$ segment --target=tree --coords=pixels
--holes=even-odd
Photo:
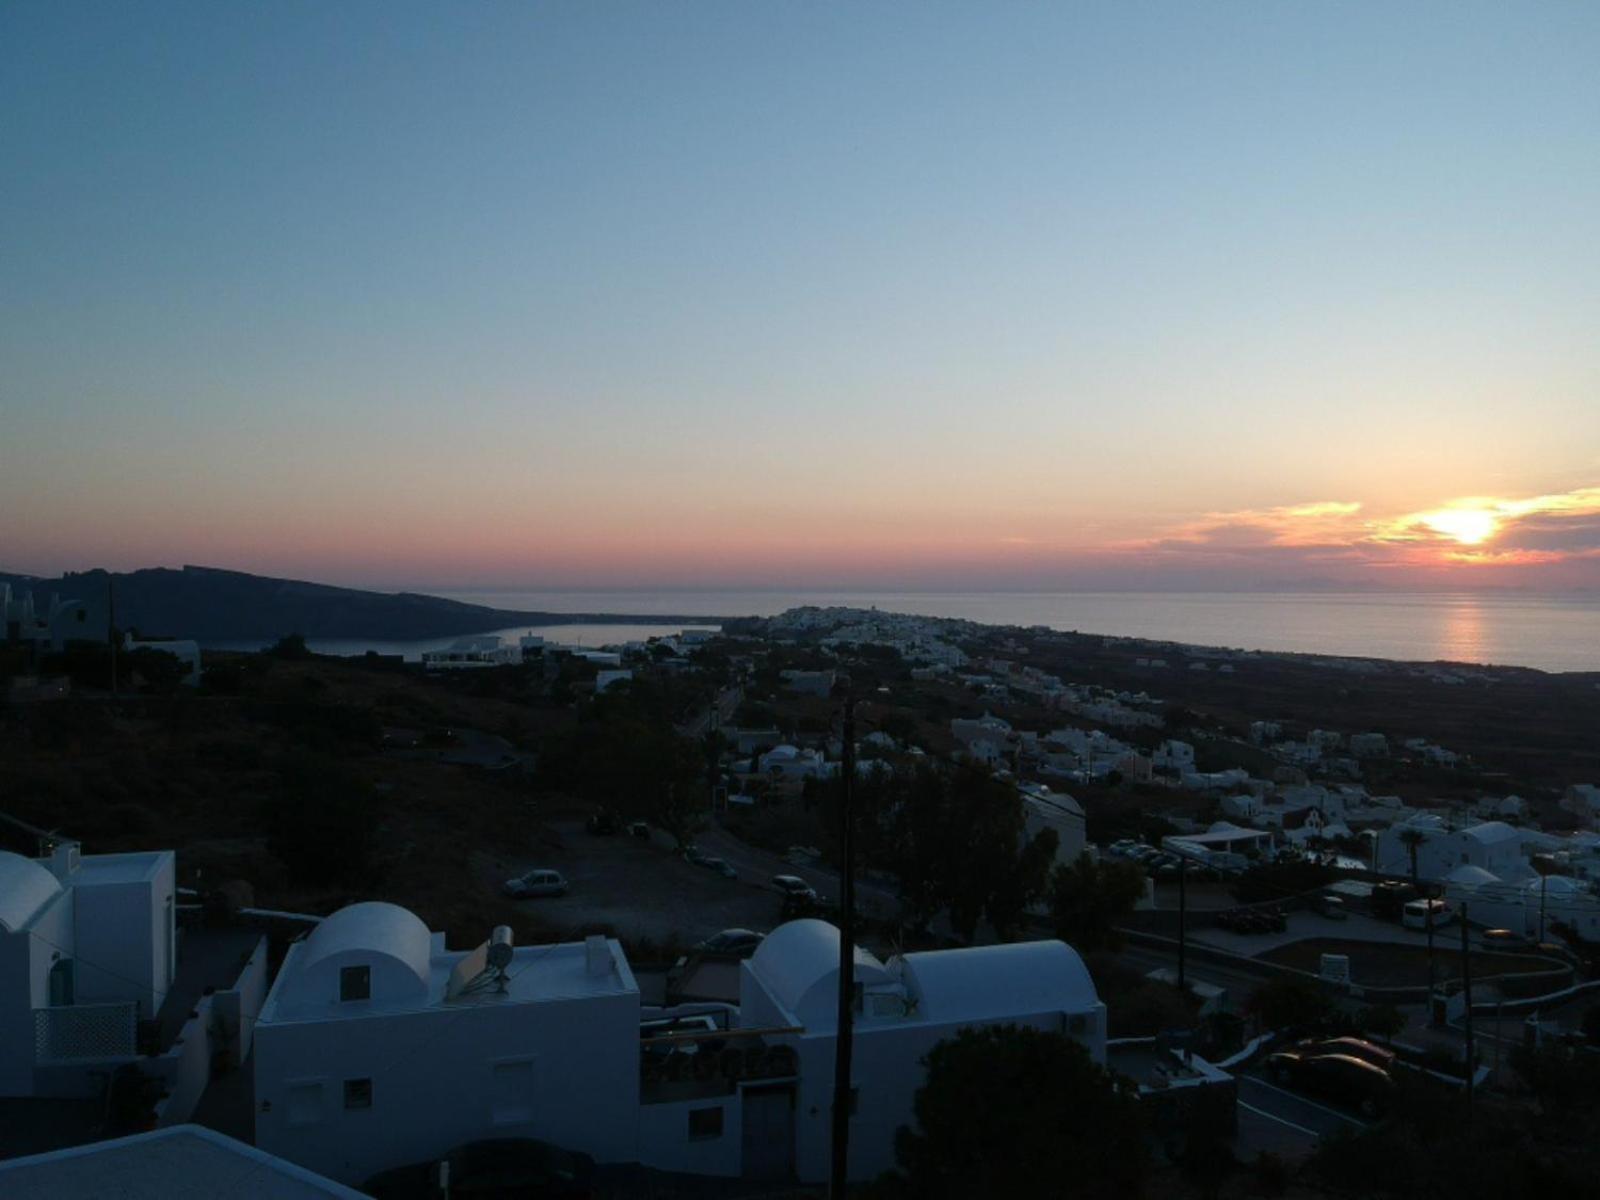
[[[269,849],[296,877],[317,885],[359,880],[369,866],[374,840],[376,818],[368,785],[340,760],[304,753],[285,760],[279,767],[277,793],[266,810]]]
[[[1418,854],[1420,847],[1426,842],[1426,834],[1422,830],[1414,828],[1405,828],[1400,831],[1398,837],[1408,852],[1411,881],[1414,885],[1418,883],[1419,868],[1418,863]]]
[[[1009,1026],[966,1030],[935,1046],[926,1060],[927,1078],[914,1100],[915,1128],[900,1128],[894,1148],[899,1171],[885,1183],[888,1193],[929,1199],[1057,1195],[1063,1190],[1063,1172],[1070,1173],[1073,1195],[1087,1199],[1132,1200],[1142,1193],[1146,1162],[1142,1109],[1131,1089],[1092,1061],[1082,1045],[1059,1033]]]
[[[291,633],[282,637],[272,646],[263,652],[270,657],[287,660],[306,660],[314,657],[306,643],[304,636],[298,633]]]
[[[1329,1015],[1332,1005],[1326,993],[1313,981],[1292,976],[1278,976],[1261,984],[1248,998],[1246,1008],[1267,1029],[1300,1028],[1316,1025]]]
[[[1051,877],[1049,890],[1052,915],[1058,937],[1082,953],[1117,948],[1122,943],[1116,924],[1126,917],[1145,893],[1144,875],[1130,863],[1115,861],[1096,863],[1085,853],[1071,864],[1056,867]]]

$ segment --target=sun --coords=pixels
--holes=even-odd
[[[1485,509],[1448,509],[1424,515],[1422,522],[1430,529],[1465,545],[1476,545],[1482,543],[1497,531],[1497,522],[1495,514]]]

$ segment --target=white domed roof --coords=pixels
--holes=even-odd
[[[1451,871],[1446,879],[1449,884],[1465,887],[1474,887],[1500,882],[1500,878],[1491,872],[1475,865],[1468,864],[1460,866]]]
[[[25,927],[44,906],[62,892],[61,884],[49,870],[32,860],[13,853],[0,851],[0,925],[8,932],[15,932]]]
[[[1552,875],[1529,879],[1523,885],[1525,891],[1536,893],[1543,892],[1547,897],[1552,895],[1573,896],[1587,892],[1587,886],[1580,881],[1566,876]]]
[[[377,1007],[425,1002],[429,991],[432,938],[425,924],[406,908],[383,902],[364,902],[344,907],[322,921],[300,947],[280,1001],[286,1006],[325,1005],[340,1002],[340,973],[345,967],[366,966],[370,971],[370,1005]]]
[[[840,947],[839,929],[827,921],[806,918],[785,923],[769,933],[749,961],[750,968],[777,1001],[808,1029],[832,1029],[837,1017],[837,982]],[[857,945],[854,952],[854,981],[865,984],[893,982],[893,976],[874,955]]]

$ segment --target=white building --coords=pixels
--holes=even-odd
[[[37,1073],[76,1060],[133,1056],[138,1021],[155,1018],[175,977],[175,861],[172,851],[82,856],[77,843],[63,843],[46,862],[0,851],[0,1096],[34,1095]]]
[[[1437,815],[1421,814],[1390,826],[1380,833],[1378,849],[1380,870],[1396,874],[1410,874],[1412,845],[1415,841],[1417,877],[1430,880],[1443,880],[1458,866],[1477,866],[1506,882],[1519,883],[1535,875],[1523,845],[1525,837],[1537,836],[1497,820],[1451,831]]]
[[[345,907],[322,921],[305,941],[292,945],[258,1018],[255,1035],[256,1145],[341,1182],[357,1183],[379,1170],[442,1155],[462,1142],[494,1137],[537,1137],[608,1163],[637,1159],[640,994],[618,942],[597,936],[578,943],[512,949],[508,939],[471,951],[452,951],[411,912],[387,903],[367,902]]]
[[[433,670],[458,669],[474,669],[519,664],[524,660],[523,646],[507,646],[498,635],[475,635],[456,639],[447,649],[424,651],[421,657],[425,669]]]
[[[1171,739],[1162,742],[1152,756],[1154,767],[1175,769],[1181,773],[1185,771],[1192,771],[1196,763],[1193,745],[1179,740]]]
[[[1054,792],[1044,785],[1019,785],[1024,792],[1025,837],[1030,840],[1046,829],[1052,829],[1057,835],[1058,843],[1054,862],[1071,864],[1084,852],[1086,841],[1086,816],[1080,804],[1070,795]]]
[[[760,755],[758,764],[760,773],[782,780],[800,780],[808,778],[829,778],[832,773],[832,765],[827,762],[822,752],[814,749],[802,749],[789,744],[781,744]]]
[[[163,640],[135,640],[130,636],[125,636],[123,649],[127,651],[148,650],[172,655],[185,668],[180,681],[188,686],[199,686],[202,668],[201,651],[198,643],[192,640],[167,639]]]
[[[855,950],[853,975],[857,993],[852,1062],[853,1082],[849,1174],[852,1179],[868,1179],[893,1166],[895,1130],[914,1123],[912,1100],[924,1077],[923,1058],[938,1043],[966,1027],[1013,1024],[1066,1033],[1083,1043],[1097,1063],[1105,1059],[1105,1009],[1077,952],[1057,940],[900,955],[885,964],[863,949]],[[802,920],[779,926],[740,969],[740,1021],[745,1027],[795,1031],[768,1035],[767,1041],[794,1047],[797,1073],[793,1081],[745,1091],[741,1101],[745,1175],[781,1177],[791,1170],[803,1185],[828,1179],[840,948],[838,929],[824,921]]]
[[[1389,752],[1388,740],[1382,733],[1372,732],[1351,734],[1349,741],[1349,752],[1358,759],[1385,757]]]
[[[1592,825],[1600,820],[1600,788],[1592,784],[1573,784],[1566,789],[1560,802],[1561,808],[1582,818]]]

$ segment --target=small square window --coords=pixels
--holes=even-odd
[[[340,998],[341,1002],[370,1000],[371,993],[370,966],[362,965],[342,968],[340,972]]]
[[[371,1078],[349,1079],[344,1082],[344,1108],[348,1110],[355,1109],[367,1109],[372,1107],[373,1092]]]
[[[724,1121],[724,1112],[722,1107],[718,1106],[690,1110],[688,1131],[690,1140],[707,1140],[719,1138],[723,1135]]]

